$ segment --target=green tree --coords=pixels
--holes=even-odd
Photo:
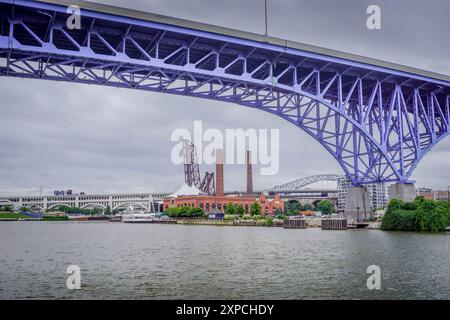
[[[406,203],[395,199],[391,200],[386,211],[386,213],[382,220],[381,228],[384,230],[405,231],[438,232],[444,232],[450,223],[450,204],[443,202],[437,202],[419,197],[414,202]]]
[[[165,210],[165,214],[166,214],[170,217],[178,217],[179,212],[178,208],[168,208]]]
[[[440,232],[445,231],[448,225],[448,209],[442,205],[438,206],[436,202],[428,200],[424,200],[420,205],[417,211],[417,216],[416,218],[418,225],[420,231],[431,232]]]
[[[317,210],[321,212],[322,214],[327,215],[335,212],[335,209],[332,203],[328,200],[321,200],[317,205]]]
[[[206,217],[206,215],[203,209],[202,208],[186,207],[178,207],[176,208],[169,208],[165,210],[165,214],[169,216],[174,218],[177,217],[181,217],[185,218],[190,217]]]
[[[181,207],[177,209],[180,211],[179,212],[179,216],[182,217],[191,217],[191,212],[190,207]]]
[[[285,204],[285,212],[289,214],[290,215],[298,215],[301,210],[303,210],[303,208],[301,204],[297,201],[286,201]]]
[[[256,202],[252,204],[250,208],[250,212],[251,216],[253,216],[260,215],[261,213],[261,209],[258,203],[256,203]]]
[[[225,214],[230,215],[235,215],[236,213],[236,208],[234,204],[230,203],[229,202],[226,208],[225,213]]]
[[[245,209],[243,205],[241,204],[237,206],[236,209],[236,214],[241,217],[245,214]]]
[[[273,224],[273,219],[271,218],[264,218],[262,222],[264,226],[272,226]]]
[[[274,215],[276,216],[277,215],[281,215],[283,213],[281,209],[278,208],[274,210]]]
[[[11,206],[7,205],[6,206],[0,207],[0,211],[5,212],[13,212],[14,210],[15,209]]]
[[[195,217],[205,217],[206,215],[203,209],[201,208],[200,208],[194,207],[196,208],[191,208],[190,211],[190,216]]]
[[[229,221],[233,221],[237,219],[237,216],[235,215],[225,215],[224,218],[224,220]]]
[[[276,214],[276,219],[282,220],[286,220],[288,217],[287,215],[283,214],[278,214],[277,216]]]

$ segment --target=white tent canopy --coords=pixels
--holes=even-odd
[[[191,196],[204,194],[203,192],[194,186],[190,186],[185,183],[184,183],[179,190],[169,196],[170,197],[175,198],[179,196]]]

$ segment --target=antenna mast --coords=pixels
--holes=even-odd
[[[265,36],[268,37],[268,11],[267,0],[263,0],[265,1]]]

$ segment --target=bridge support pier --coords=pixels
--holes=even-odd
[[[416,196],[415,185],[412,183],[396,183],[389,186],[389,198],[392,199],[397,199],[406,202],[413,202]]]
[[[347,220],[361,221],[362,220],[370,217],[370,212],[371,208],[370,203],[370,195],[369,191],[366,187],[362,186],[352,187],[347,189],[345,208],[344,215]]]

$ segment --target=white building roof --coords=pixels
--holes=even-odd
[[[169,197],[171,197],[175,198],[179,196],[192,196],[204,194],[203,192],[194,186],[190,186],[185,183],[184,183],[179,190],[170,195]]]

